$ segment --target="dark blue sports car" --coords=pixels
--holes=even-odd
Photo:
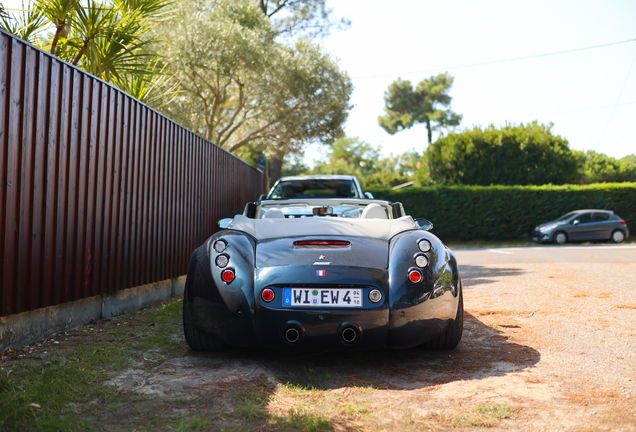
[[[341,198],[267,200],[247,204],[243,214],[218,222],[225,229],[213,235],[193,253],[188,272],[183,305],[184,334],[189,346],[196,351],[217,351],[233,346],[329,350],[334,349],[364,349],[421,347],[435,349],[454,349],[461,340],[463,324],[462,287],[455,256],[430,230],[432,224],[424,219],[414,219],[406,215],[401,204],[381,200]]]

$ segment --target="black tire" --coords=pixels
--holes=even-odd
[[[618,229],[617,229],[612,232],[610,240],[615,243],[620,243],[624,241],[625,239],[625,234],[622,230]]]
[[[557,231],[553,236],[553,243],[558,244],[563,244],[567,242],[568,241],[568,237],[566,233],[562,231]]]
[[[458,308],[455,320],[452,325],[447,331],[436,338],[420,346],[424,349],[437,350],[442,350],[453,349],[457,347],[461,340],[463,332],[463,317],[464,313],[463,302],[463,296],[460,282],[459,293]]]
[[[183,300],[183,325],[185,340],[193,351],[211,352],[218,351],[222,351],[227,349],[227,345],[218,339],[215,335],[203,332],[195,325],[190,314],[190,308],[188,300],[188,281],[186,281],[186,287]],[[199,266],[196,264],[193,275],[188,275],[189,278],[193,276],[195,281],[199,280],[200,273]]]

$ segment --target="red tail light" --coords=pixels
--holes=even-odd
[[[264,289],[261,294],[263,300],[267,302],[269,302],[273,300],[275,296],[275,294],[273,290],[269,289]]]
[[[350,241],[297,241],[293,243],[295,247],[296,246],[321,245],[329,245],[346,246],[350,245]]]
[[[411,282],[415,283],[419,283],[422,279],[422,275],[420,271],[416,270],[410,270],[408,274],[408,276]]]
[[[626,226],[626,222],[623,220],[621,220],[620,223],[624,226]]]
[[[223,271],[221,275],[224,282],[228,283],[232,282],[235,278],[235,274],[233,270],[229,269],[227,269]]]

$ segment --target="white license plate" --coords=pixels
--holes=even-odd
[[[349,308],[362,307],[362,289],[340,289],[318,288],[284,288],[283,293],[283,306],[312,307],[344,307]]]

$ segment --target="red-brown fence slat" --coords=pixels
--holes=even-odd
[[[30,274],[30,253],[32,245],[31,239],[32,219],[33,169],[35,155],[33,131],[34,127],[34,109],[36,93],[35,91],[36,53],[33,49],[26,47],[24,61],[22,93],[21,138],[19,157],[19,183],[14,186],[19,191],[18,200],[19,211],[18,236],[18,253],[16,286],[16,304],[19,311],[29,310]]]
[[[5,223],[4,262],[2,280],[3,293],[10,310],[17,312],[22,312],[21,307],[16,303],[18,292],[16,268],[17,262],[17,253],[19,226],[19,197],[21,125],[22,121],[22,85],[23,63],[25,46],[12,39],[11,44],[10,64],[8,73],[11,80],[8,88],[9,92],[8,119],[5,129],[7,136],[6,148],[5,177],[6,186],[5,193]]]
[[[261,174],[231,154],[172,121],[101,80],[5,32],[0,32],[0,317],[175,277],[185,274],[192,251],[218,230],[217,221],[241,212],[246,200],[256,200],[263,187]]]

